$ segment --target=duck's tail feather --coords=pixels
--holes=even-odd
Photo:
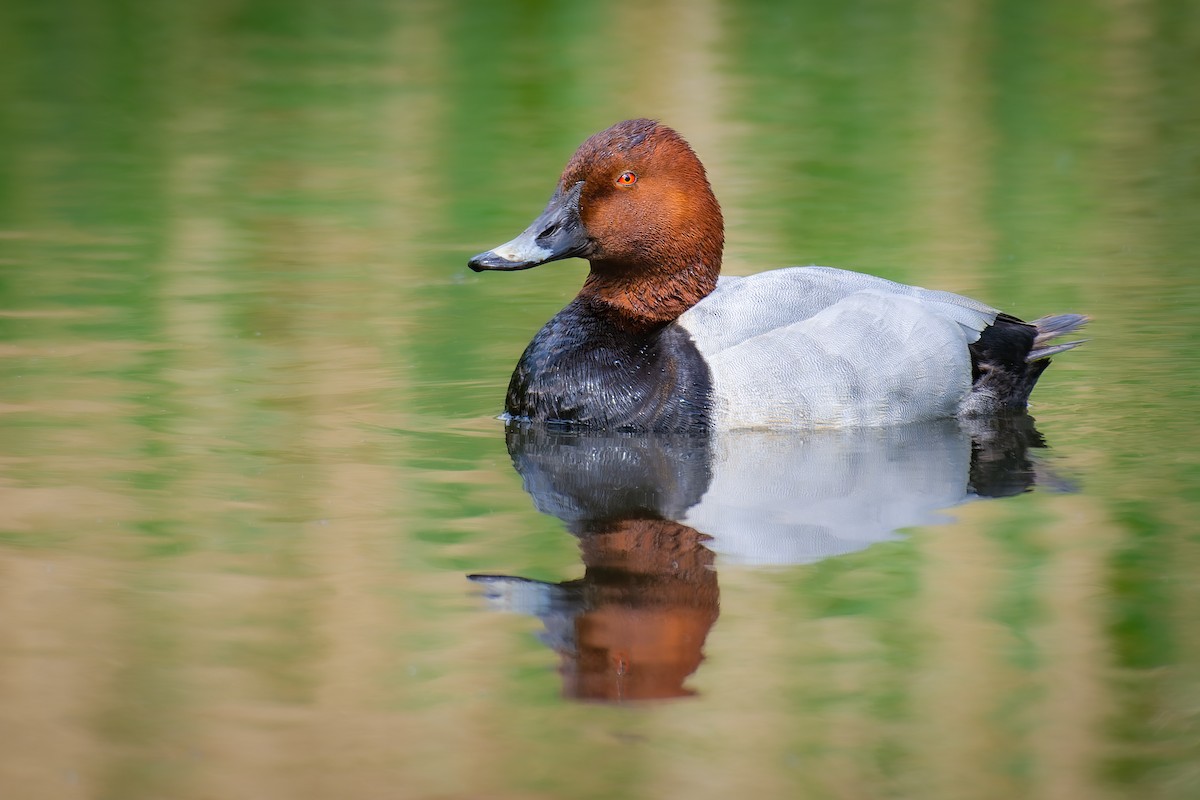
[[[1036,331],[1033,347],[1025,358],[1027,363],[1041,360],[1081,345],[1088,340],[1080,340],[1047,346],[1048,342],[1058,337],[1077,330],[1090,320],[1087,316],[1079,314],[1062,314],[1043,317],[1028,323],[1035,327]]]
[[[1050,365],[1050,356],[1077,346],[1083,342],[1077,341],[1055,345],[1049,343],[1052,339],[1075,330],[1088,321],[1086,316],[1075,314],[1052,315],[1028,323],[1002,313],[997,316],[993,324],[984,330],[977,341],[969,345],[972,362],[972,389],[962,406],[961,413],[965,415],[993,414],[1001,411],[1027,408],[1029,396],[1042,372]]]

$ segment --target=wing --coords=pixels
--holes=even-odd
[[[715,352],[755,336],[805,320],[851,295],[864,291],[914,298],[929,306],[930,310],[962,325],[972,343],[982,330],[993,322],[999,310],[961,295],[901,284],[874,276],[835,268],[813,266],[779,269],[744,277],[723,275],[714,292],[682,316],[679,322],[695,336],[702,334],[707,349]]]
[[[793,268],[728,282],[681,318],[712,370],[717,428],[839,427],[888,425],[955,415],[972,382],[968,346],[996,316],[996,310],[961,296],[911,287],[856,273],[824,268]]]

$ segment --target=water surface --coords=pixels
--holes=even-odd
[[[517,4],[254,1],[168,5],[53,1],[0,7],[0,640],[0,796],[19,798],[661,797],[1188,798],[1200,794],[1199,536],[1200,92],[1196,78],[1200,20],[1188,2],[954,2]],[[1057,358],[1034,394],[1034,433],[996,451],[957,428],[889,441],[788,439],[753,445],[636,442],[516,444],[496,418],[510,370],[533,332],[575,293],[585,265],[570,261],[515,275],[470,274],[465,259],[516,234],[541,208],[565,159],[588,133],[640,114],[678,127],[702,156],[726,213],[728,273],[819,262],[970,295],[1025,317],[1073,310],[1092,314],[1088,345]],[[620,497],[602,481],[612,463],[644,465]],[[741,471],[713,472],[729,455],[767,453]],[[838,541],[791,534],[856,530]],[[612,505],[595,514],[593,478]]]

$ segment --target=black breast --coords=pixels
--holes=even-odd
[[[673,323],[650,331],[630,331],[578,298],[560,312],[538,333],[525,351],[511,378],[506,400],[506,412],[513,417],[568,427],[632,431],[697,432],[709,429],[712,390],[710,372],[687,332]]]

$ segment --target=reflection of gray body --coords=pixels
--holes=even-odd
[[[890,428],[818,431],[806,433],[731,431],[708,437],[551,433],[536,427],[512,429],[509,434],[509,450],[539,510],[562,519],[577,536],[607,522],[633,518],[673,520],[710,537],[705,545],[729,562],[756,564],[806,563],[828,556],[852,552],[894,537],[899,528],[938,523],[940,511],[977,495],[1012,494],[1026,489],[1034,478],[1024,450],[1041,444],[1027,416],[972,422],[950,419]]]
[[[753,432],[729,433],[715,439],[712,482],[700,502],[688,509],[681,521],[712,537],[705,545],[716,552],[723,563],[768,564],[805,563],[866,548],[872,543],[893,538],[898,529],[941,522],[940,510],[959,503],[970,495],[971,440],[955,420],[892,428],[818,432],[804,437]]]

